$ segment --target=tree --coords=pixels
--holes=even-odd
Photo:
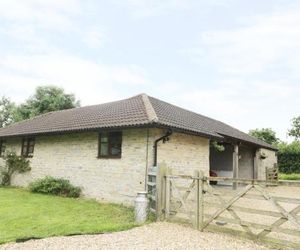
[[[74,94],[65,94],[64,89],[54,86],[41,86],[36,88],[35,94],[31,97],[24,103],[17,107],[16,111],[14,115],[16,121],[20,121],[26,119],[31,118],[38,115],[53,111],[68,109],[80,106],[80,101],[76,100]]]
[[[0,127],[3,127],[10,124],[14,121],[13,113],[15,108],[15,104],[14,103],[10,101],[10,99],[4,96],[2,96],[0,100]]]
[[[293,137],[297,140],[299,140],[300,138],[300,116],[293,118],[292,121],[292,130],[291,128],[288,132],[288,135]]]
[[[5,164],[5,166],[3,168],[0,173],[2,177],[1,184],[2,185],[6,186],[10,186],[11,184],[11,177],[12,177],[14,173],[23,173],[27,172],[31,170],[29,160],[26,159],[21,156],[18,156],[15,152],[11,152],[4,156]]]
[[[276,144],[280,141],[276,136],[276,132],[274,131],[270,128],[261,128],[263,129],[258,129],[250,130],[248,134],[259,139],[267,143],[272,145]]]

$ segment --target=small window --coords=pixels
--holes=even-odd
[[[4,140],[0,140],[0,157],[3,157],[5,153],[6,148],[5,141]]]
[[[33,155],[35,143],[35,139],[33,138],[24,138],[22,142],[22,150],[21,155],[24,157],[32,157]]]
[[[104,132],[99,134],[99,142],[98,157],[101,158],[121,158],[121,153],[122,137],[122,133],[120,132]]]

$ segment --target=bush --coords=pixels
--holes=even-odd
[[[0,173],[1,175],[1,185],[8,186],[12,185],[11,184],[11,178],[14,173],[23,173],[27,172],[31,170],[29,160],[28,160],[21,156],[17,156],[15,152],[9,152],[4,156],[5,164]]]
[[[81,187],[76,187],[71,184],[70,181],[62,178],[56,178],[48,176],[44,177],[46,178],[39,179],[31,183],[29,186],[30,191],[35,193],[39,193],[56,195],[66,197],[71,197],[75,198],[80,196],[81,191]]]
[[[283,143],[279,145],[278,159],[278,163],[279,171],[282,173],[288,173],[286,174],[295,173],[300,173],[300,143],[299,141],[295,141],[294,143],[288,144]]]

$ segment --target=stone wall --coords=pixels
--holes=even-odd
[[[206,176],[209,174],[209,140],[198,136],[190,135],[174,132],[170,137],[169,135],[169,140],[164,143],[161,140],[158,144],[158,148],[157,161],[159,166],[164,165],[171,169],[172,174],[178,174],[193,175],[195,174],[195,170],[199,171],[203,171]],[[153,146],[155,140],[161,137],[166,134],[165,130],[154,129],[150,131],[149,152],[149,161],[148,166],[153,166],[153,157],[154,153]],[[183,186],[190,185],[190,181],[180,179],[175,180],[176,185]],[[194,197],[194,191],[192,191],[191,197]]]
[[[251,179],[255,178],[254,175],[254,163],[255,149],[252,147],[244,146],[244,145],[239,147],[239,164],[238,177],[241,178]]]
[[[70,135],[64,135],[36,137],[36,141],[33,158],[30,159],[32,170],[25,174],[15,176],[13,179],[13,185],[25,186],[34,179],[48,175],[58,177],[63,177],[68,179],[75,185],[82,186],[84,195],[112,202],[122,202],[126,203],[134,198],[137,191],[144,190],[146,149],[146,132],[144,129],[127,130],[123,131],[122,151],[122,155],[121,159],[97,159],[98,145],[98,133],[78,133]],[[7,147],[20,148],[16,152],[21,151],[21,140],[18,141],[14,140],[13,144],[8,141]]]
[[[68,178],[74,185],[82,186],[84,195],[106,201],[129,204],[131,204],[136,195],[137,191],[145,190],[145,185],[146,169],[153,164],[153,141],[163,135],[164,131],[160,129],[128,129],[123,131],[122,146],[122,155],[121,159],[97,159],[98,145],[98,132],[66,134],[66,135],[39,136],[35,138],[34,158],[30,158],[32,170],[27,173],[14,176],[12,185],[25,186],[33,180],[47,175]],[[170,138],[170,140],[164,144],[160,141],[158,149],[158,162],[163,163],[179,171],[186,173],[186,171],[192,172],[194,169],[203,170],[208,174],[209,164],[209,146],[208,139],[179,133],[174,133]],[[13,150],[19,154],[21,153],[21,138],[17,139],[8,139],[6,144],[8,151]]]
[[[261,159],[259,156],[258,163],[258,179],[263,180],[267,179],[266,178],[266,167],[274,167],[274,164],[277,164],[277,155],[275,151],[266,149],[260,149],[258,153],[258,155],[262,154],[266,155],[266,157],[265,159]]]
[[[164,164],[171,168],[175,172],[181,174],[193,174],[195,170],[199,170],[203,171],[205,175],[209,175],[209,139],[197,136],[174,132],[169,138],[169,141],[163,143],[161,140],[158,144],[158,152],[157,159],[158,165]],[[164,130],[155,129],[150,131],[150,140],[149,155],[154,155],[153,148],[154,140],[164,135],[167,132]],[[149,157],[149,165],[153,165],[153,157]]]

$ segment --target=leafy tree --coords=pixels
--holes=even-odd
[[[10,124],[14,121],[13,113],[15,108],[15,104],[14,103],[10,101],[10,99],[4,96],[2,96],[0,100],[0,127],[3,127]]]
[[[263,129],[258,129],[250,130],[248,134],[259,139],[267,143],[272,145],[276,144],[280,141],[276,136],[276,132],[274,131],[270,128],[261,128]]]
[[[74,94],[65,94],[64,89],[54,86],[41,86],[37,88],[35,94],[31,97],[24,103],[17,107],[16,111],[14,115],[16,121],[20,121],[26,119],[31,118],[38,115],[53,111],[68,109],[80,106],[80,101],[76,100]]]
[[[299,140],[300,138],[300,116],[293,118],[292,121],[292,130],[291,128],[288,132],[288,135],[293,137],[297,140]]]

